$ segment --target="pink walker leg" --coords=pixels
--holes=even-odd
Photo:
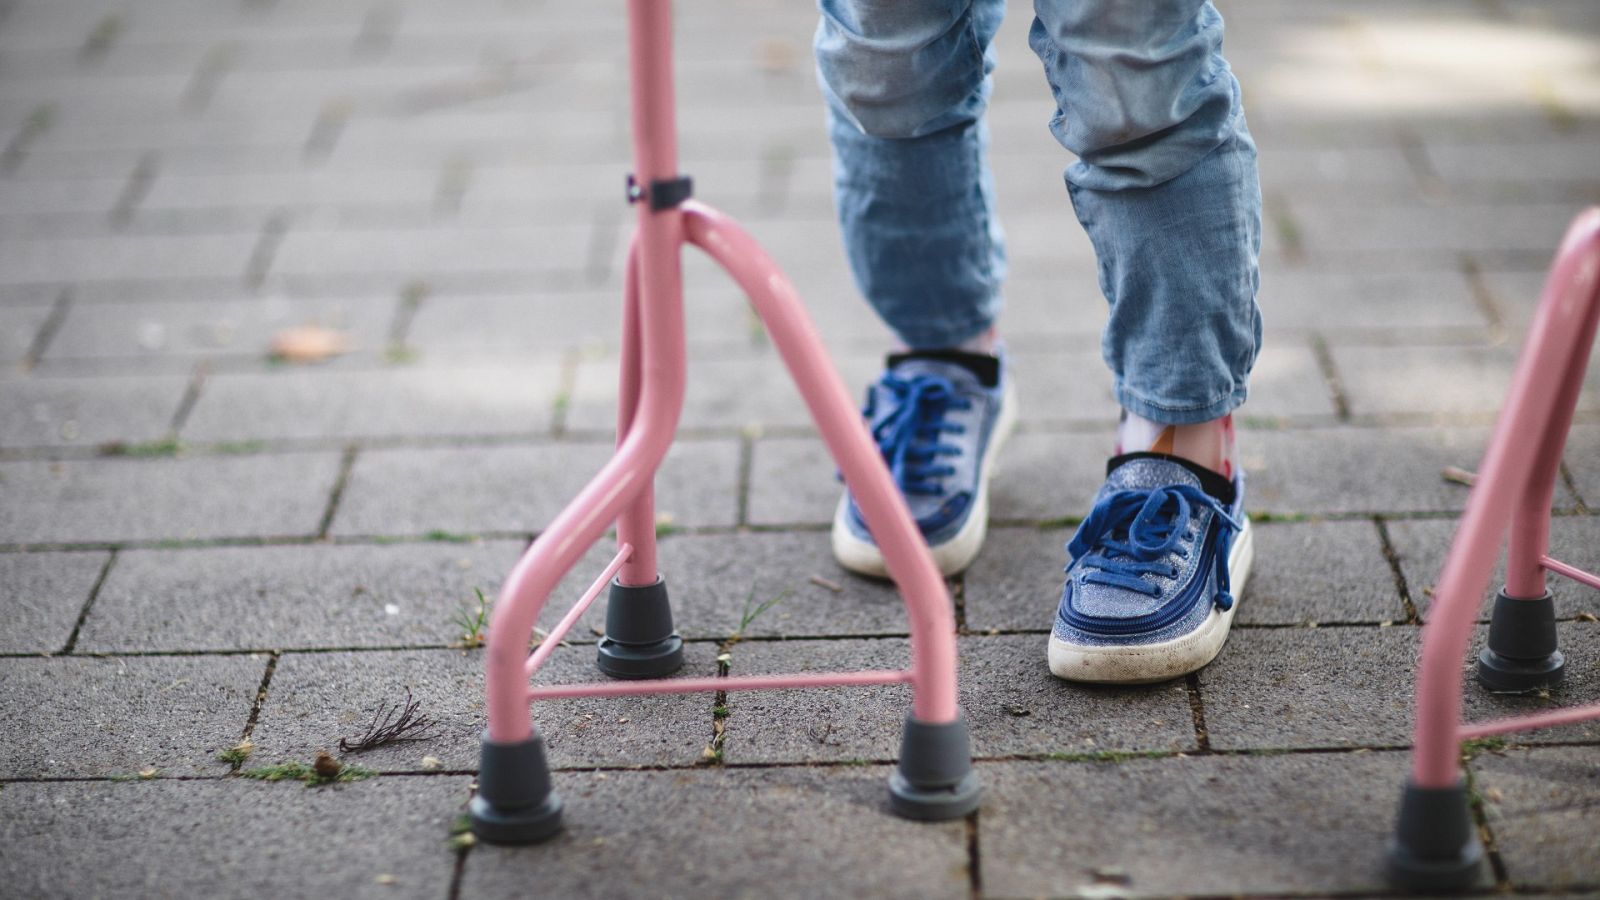
[[[618,544],[633,549],[608,591],[605,633],[596,646],[596,666],[606,676],[625,679],[649,679],[666,677],[683,666],[683,639],[676,633],[666,584],[657,569],[653,478],[617,520]],[[639,245],[636,240],[629,250],[625,280],[617,436],[619,448],[631,430],[641,395],[641,372],[645,365],[645,343],[640,333],[642,319],[638,253]]]
[[[892,809],[908,819],[937,820],[961,817],[977,807],[981,787],[971,766],[968,731],[957,707],[955,624],[947,590],[930,553],[841,379],[830,362],[803,306],[792,286],[756,241],[733,220],[699,203],[687,203],[684,217],[688,239],[712,256],[746,292],[790,372],[883,553],[889,574],[899,587],[907,608],[912,645],[913,709],[903,733],[899,768],[890,783]]]
[[[1536,620],[1545,616],[1534,606],[1546,598],[1542,565],[1553,485],[1600,312],[1600,209],[1590,209],[1574,220],[1557,254],[1534,321],[1441,576],[1424,633],[1417,688],[1415,745],[1395,835],[1389,849],[1391,878],[1398,884],[1411,889],[1454,890],[1470,887],[1481,877],[1482,855],[1459,767],[1463,670],[1461,666],[1495,559],[1509,524],[1514,527],[1507,587],[1495,607],[1502,634],[1492,635],[1478,676],[1492,687],[1506,679],[1540,680],[1560,671],[1551,611],[1548,628]],[[1565,710],[1563,714],[1478,729],[1481,734],[1600,717],[1600,708]],[[1533,614],[1535,625],[1519,635],[1503,623]]]
[[[689,182],[678,175],[673,120],[670,4],[664,0],[628,0],[631,74],[639,220],[626,274],[621,398],[616,454],[530,547],[505,581],[490,624],[486,665],[488,728],[482,742],[478,792],[468,807],[474,831],[488,842],[529,843],[552,837],[560,828],[562,803],[552,784],[541,740],[532,728],[527,704],[540,697],[617,696],[640,693],[912,683],[914,708],[905,726],[900,763],[890,782],[891,809],[907,818],[935,820],[962,817],[977,807],[979,787],[957,701],[953,612],[943,580],[842,381],[834,371],[794,290],[752,238],[728,218],[687,200]],[[911,670],[708,679],[657,679],[681,665],[682,651],[655,563],[653,480],[674,436],[684,397],[686,359],[680,250],[686,239],[699,245],[734,276],[759,312],[880,545],[908,612],[913,656]],[[528,645],[534,623],[552,588],[615,521],[620,552],[578,604],[588,605],[615,572],[598,664],[607,674],[642,680],[530,690],[527,678],[553,650],[553,643],[529,658]],[[576,623],[581,607],[563,617],[558,633]]]

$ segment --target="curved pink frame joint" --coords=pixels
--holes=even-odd
[[[527,703],[537,697],[610,695],[707,689],[755,689],[913,683],[913,717],[932,726],[957,720],[955,625],[948,594],[927,547],[792,286],[753,239],[733,221],[702,205],[689,202],[660,210],[637,203],[638,228],[626,264],[617,447],[611,459],[541,534],[512,569],[498,596],[489,629],[486,671],[489,740],[503,745],[528,740],[533,734]],[[910,672],[821,673],[717,679],[669,679],[646,682],[530,689],[527,681],[614,575],[625,585],[649,584],[656,579],[653,479],[673,440],[683,404],[686,361],[680,248],[687,239],[702,248],[742,286],[767,328],[877,540],[907,608],[912,649]],[[629,43],[635,178],[644,187],[678,176],[674,119],[670,4],[659,0],[629,0]],[[527,650],[534,624],[551,590],[614,521],[617,525],[619,554],[530,659]]]
[[[1461,728],[1463,660],[1497,554],[1510,523],[1507,592],[1511,597],[1534,598],[1543,595],[1549,519],[1555,480],[1600,315],[1600,208],[1590,208],[1575,218],[1558,250],[1504,404],[1442,572],[1424,632],[1418,682],[1412,781],[1420,788],[1449,788],[1457,783],[1459,742],[1463,736],[1493,734],[1594,718],[1600,708],[1581,708]]]

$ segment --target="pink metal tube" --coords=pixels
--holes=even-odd
[[[1518,497],[1531,488],[1529,476],[1538,466],[1537,454],[1550,446],[1542,437],[1560,414],[1553,408],[1573,370],[1569,362],[1593,340],[1594,306],[1600,299],[1600,208],[1582,213],[1570,227],[1556,258],[1522,355],[1442,573],[1423,639],[1422,657],[1419,665],[1416,734],[1411,780],[1420,788],[1445,788],[1455,785],[1458,774],[1458,730],[1461,709],[1462,661],[1508,519]]]
[[[530,677],[535,674],[606,586],[632,553],[632,547],[624,542],[616,556],[601,573],[593,584],[544,639],[526,662],[526,674]]]
[[[1539,562],[1546,569],[1593,588],[1600,589],[1600,576],[1556,560],[1547,556],[1542,556]]]
[[[680,248],[683,241],[682,215],[676,208],[654,211],[640,203],[638,213],[639,312],[642,358],[639,396],[632,422],[615,455],[543,532],[514,567],[500,591],[490,626],[486,664],[486,689],[489,738],[499,744],[523,741],[533,733],[527,707],[526,649],[536,617],[552,589],[578,559],[650,484],[669,448],[680,416],[686,379]],[[675,173],[676,152],[673,122],[670,7],[664,2],[629,0],[629,36],[637,178],[645,184]]]
[[[1552,498],[1561,460],[1576,404],[1586,374],[1592,341],[1577,341],[1559,374],[1559,385],[1550,397],[1544,398],[1551,410],[1549,423],[1540,435],[1530,436],[1538,442],[1537,453],[1524,490],[1513,512],[1507,559],[1507,596],[1536,600],[1544,595],[1546,584],[1541,559],[1547,552]],[[1600,315],[1600,303],[1571,310],[1572,324],[1578,334],[1595,334],[1595,316]]]
[[[1554,710],[1543,714],[1516,717],[1466,725],[1459,730],[1459,739],[1466,740],[1502,734],[1555,727],[1590,720],[1600,719],[1600,704]]]
[[[746,292],[789,370],[884,555],[887,569],[902,594],[910,623],[914,693],[913,714],[924,723],[946,723],[957,717],[954,620],[945,584],[843,382],[829,360],[804,307],[790,283],[756,241],[733,220],[702,204],[686,203],[683,208],[688,239],[715,259]]]
[[[620,366],[617,443],[620,447],[632,425],[640,394],[640,370],[643,364],[643,342],[640,334],[639,244],[637,237],[630,244],[624,278],[623,330]],[[654,524],[655,522],[653,480],[625,509],[617,523],[619,545],[632,545],[634,552],[621,569],[620,582],[626,586],[652,585],[658,576]]]
[[[909,682],[914,679],[911,671],[870,670],[857,672],[815,673],[787,675],[686,678],[592,683],[532,687],[528,692],[528,700],[544,700],[586,697],[609,697],[654,694],[866,686]]]
[[[631,95],[632,100],[630,117],[634,142],[635,177],[642,186],[654,180],[671,178],[677,176],[677,154],[672,39],[671,4],[662,0],[628,0],[628,17]]]

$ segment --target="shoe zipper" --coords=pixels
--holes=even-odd
[[[1071,608],[1071,602],[1063,604],[1059,618],[1074,628],[1091,633],[1114,635],[1124,635],[1158,630],[1180,620],[1191,612],[1215,574],[1217,541],[1202,541],[1207,548],[1197,565],[1197,573],[1204,572],[1205,576],[1194,579],[1185,591],[1153,612],[1140,617],[1130,618],[1095,617],[1082,614]],[[1207,530],[1223,527],[1214,513],[1207,525]]]

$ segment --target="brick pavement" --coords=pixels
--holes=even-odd
[[[1071,216],[1021,5],[1004,27],[992,123],[1000,201],[1014,256],[1007,320],[1024,394],[1022,427],[997,476],[991,545],[955,589],[965,708],[989,793],[968,822],[915,826],[886,815],[881,787],[907,698],[904,688],[752,695],[557,702],[537,708],[570,810],[566,834],[545,847],[451,849],[445,841],[470,791],[482,713],[481,651],[459,649],[453,615],[486,590],[605,456],[610,439],[627,158],[623,43],[618,5],[479,0],[53,2],[0,1],[0,597],[9,613],[0,632],[0,885],[17,896],[261,896],[889,895],[1356,894],[1382,893],[1381,849],[1406,761],[1413,659],[1431,585],[1465,493],[1438,470],[1475,465],[1556,238],[1578,207],[1600,201],[1600,16],[1587,0],[1463,3],[1230,0],[1228,45],[1259,143],[1267,212],[1262,297],[1268,340],[1241,423],[1261,552],[1234,637],[1214,665],[1183,682],[1117,691],[1063,684],[1046,674],[1041,656],[1065,541],[1095,486],[1114,408],[1095,348],[1103,314],[1088,244]],[[683,439],[662,474],[663,555],[694,673],[711,675],[750,598],[784,597],[727,650],[732,672],[885,664],[907,652],[894,592],[837,570],[821,535],[836,495],[832,472],[770,347],[725,278],[696,258],[686,265],[693,360]],[[681,2],[678,34],[683,162],[707,199],[744,219],[796,281],[849,379],[868,378],[885,336],[852,289],[834,227],[805,3]],[[1600,728],[1534,734],[1472,761],[1492,860],[1484,886],[1552,896],[1600,892]],[[350,757],[379,773],[367,781],[313,789],[248,780],[217,754],[248,738],[257,749],[244,770],[329,749],[408,689],[439,725],[431,739]],[[1576,563],[1600,565],[1600,409],[1589,392],[1569,446],[1552,542]],[[1472,716],[1600,697],[1600,599],[1566,586],[1559,593],[1571,682],[1548,700],[1468,696]],[[270,363],[269,337],[304,323],[342,329],[352,351],[318,366]],[[554,681],[587,678],[594,612],[547,671]],[[559,593],[572,596],[604,556],[597,550]],[[701,759],[720,721],[720,762]]]

